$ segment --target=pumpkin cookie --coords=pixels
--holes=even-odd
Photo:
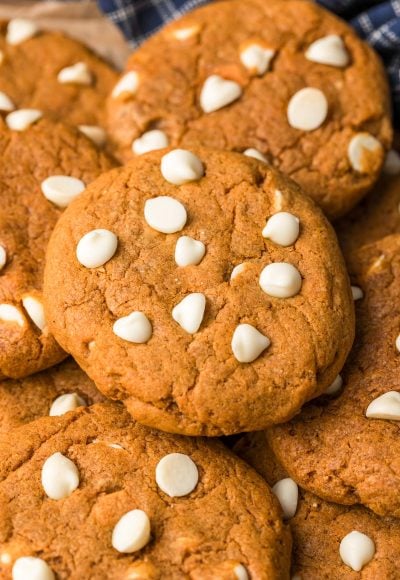
[[[214,148],[234,150],[266,160],[297,181],[333,219],[350,210],[373,185],[377,179],[392,136],[387,80],[382,66],[376,54],[348,25],[312,2],[297,0],[287,0],[283,11],[281,0],[235,0],[213,3],[194,11],[163,29],[140,47],[129,59],[125,73],[116,85],[109,100],[109,130],[123,159],[169,145],[190,148],[199,144]]]
[[[193,435],[219,435],[259,429],[291,418],[307,400],[323,392],[342,367],[353,340],[353,306],[347,274],[332,228],[317,207],[295,184],[266,165],[241,154],[199,148],[149,153],[114,171],[100,177],[65,212],[52,237],[47,256],[45,280],[45,296],[49,327],[63,347],[70,352],[106,396],[123,400],[136,421],[167,431]]]
[[[63,208],[97,176],[114,165],[112,161],[102,153],[80,132],[61,123],[54,123],[43,118],[35,120],[19,116],[19,130],[10,130],[3,125],[0,131],[0,351],[0,377],[19,378],[41,370],[59,362],[66,356],[48,331],[43,310],[41,295],[45,250],[52,230]]]
[[[400,476],[398,424],[400,417],[399,369],[400,361],[400,235],[393,235],[353,253],[349,262],[352,279],[359,289],[356,312],[357,316],[357,335],[356,344],[341,375],[344,389],[340,392],[340,380],[336,382],[336,398],[324,397],[304,408],[300,415],[286,425],[272,428],[268,433],[270,443],[279,460],[287,471],[299,484],[323,498],[343,504],[364,504],[380,515],[400,516]]]
[[[16,427],[48,415],[54,416],[61,415],[78,407],[92,404],[104,400],[92,382],[71,358],[70,359],[52,368],[19,380],[4,380],[0,382],[0,433],[8,432],[12,428]]]
[[[395,518],[382,518],[360,506],[343,506],[327,502],[298,487],[277,461],[268,444],[265,431],[244,436],[236,445],[235,451],[260,473],[271,486],[281,503],[287,521],[290,525],[293,538],[292,569],[292,580],[314,580],[371,579],[393,580],[400,575],[398,556],[400,545],[400,521]]]
[[[17,109],[36,109],[53,114],[56,118],[79,126],[100,143],[105,137],[105,100],[117,78],[116,72],[109,65],[78,41],[56,32],[40,31],[34,22],[22,19],[15,19],[8,22],[0,22],[0,111],[7,112]]]
[[[124,409],[113,403],[79,409],[62,417],[44,418],[15,430],[0,441],[0,571],[3,580],[25,580],[34,569],[38,571],[36,577],[61,580],[143,578],[158,580],[162,578],[205,580],[289,579],[291,542],[288,527],[281,523],[279,505],[261,477],[219,443],[161,434],[134,423]]]

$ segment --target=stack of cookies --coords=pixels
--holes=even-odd
[[[400,417],[400,156],[391,148],[393,135],[387,79],[378,57],[346,24],[307,0],[223,0],[197,10],[161,30],[130,57],[122,76],[78,42],[58,33],[41,31],[32,21],[17,19],[0,25],[0,578],[7,580],[245,580],[396,579],[400,577],[400,466],[396,444]]]

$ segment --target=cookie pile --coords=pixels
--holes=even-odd
[[[397,552],[400,545],[400,477],[396,421],[400,420],[399,360],[400,342],[400,157],[393,149],[387,80],[378,57],[346,24],[307,0],[223,0],[198,9],[158,32],[131,56],[121,76],[83,45],[59,33],[40,31],[34,22],[18,19],[0,24],[0,543],[0,578],[16,580],[149,580],[172,579],[209,580],[398,578]]]

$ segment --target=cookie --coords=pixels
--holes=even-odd
[[[41,370],[59,362],[66,356],[48,330],[43,310],[41,292],[46,245],[52,230],[64,206],[91,181],[104,171],[113,167],[114,163],[102,153],[80,132],[61,123],[54,123],[42,117],[24,130],[9,130],[3,124],[0,130],[0,301],[0,377],[20,378]]]
[[[360,506],[343,506],[327,502],[298,487],[277,461],[268,444],[265,431],[244,436],[235,447],[235,451],[260,473],[273,488],[281,502],[287,516],[286,520],[290,525],[293,538],[292,569],[292,580],[337,580],[358,578],[392,580],[400,576],[400,567],[398,561],[398,554],[400,547],[400,521],[395,518],[383,518]]]
[[[353,306],[347,275],[332,228],[317,207],[294,183],[264,164],[236,153],[197,148],[149,153],[98,179],[69,207],[57,225],[48,250],[45,277],[45,297],[49,326],[63,348],[69,351],[107,397],[123,400],[135,420],[162,430],[192,435],[217,435],[256,430],[292,417],[305,401],[323,392],[341,369],[353,339]]]
[[[344,218],[336,222],[335,227],[339,240],[341,246],[345,255],[351,254],[355,250],[367,244],[372,243],[394,233],[400,233],[400,175],[391,175],[385,174],[379,180],[373,191],[355,208]]]
[[[234,150],[266,160],[297,181],[321,206],[332,219],[349,211],[372,186],[377,179],[392,136],[387,80],[378,57],[348,25],[312,2],[295,0],[287,0],[283,11],[281,0],[236,0],[212,3],[192,12],[155,35],[131,55],[124,74],[116,85],[109,100],[109,130],[124,160],[141,153],[168,145],[190,148],[199,144],[214,148]]]
[[[72,124],[82,126],[83,130],[95,132],[99,135],[105,130],[105,100],[117,78],[116,72],[104,61],[81,43],[60,33],[40,31],[34,22],[21,19],[15,19],[8,22],[0,22],[0,110],[6,112],[16,109],[38,109]]]
[[[350,263],[353,283],[360,289],[359,298],[356,302],[357,336],[355,346],[341,375],[344,389],[340,392],[340,379],[335,390],[339,393],[336,398],[325,397],[305,407],[300,415],[286,425],[272,428],[268,434],[270,443],[279,460],[290,475],[302,486],[326,500],[348,505],[362,503],[380,515],[400,517],[399,485],[400,479],[398,424],[400,417],[399,369],[400,357],[400,235],[393,235],[361,249],[353,254]]]
[[[14,571],[13,580],[24,578],[25,558],[35,558],[35,565],[49,572],[39,577],[75,580],[83,578],[92,580],[132,578],[160,579],[165,578],[204,580],[216,578],[238,580],[257,578],[268,580],[289,578],[291,540],[288,528],[281,522],[278,503],[261,477],[219,443],[161,434],[134,423],[124,409],[114,404],[104,404],[80,409],[57,418],[45,418],[15,430],[0,441],[0,504],[2,516],[0,524],[0,577],[8,580]]]
[[[92,382],[71,358],[57,366],[20,380],[4,380],[0,382],[0,434],[8,432],[14,428],[48,415],[55,416],[61,415],[80,406],[85,406],[105,400]]]

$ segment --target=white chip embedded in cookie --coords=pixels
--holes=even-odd
[[[198,240],[196,240],[188,236],[181,236],[177,241],[175,249],[175,260],[178,266],[183,267],[191,265],[198,265],[204,257],[206,249],[204,243]]]
[[[191,293],[181,300],[172,310],[172,317],[185,331],[191,334],[196,333],[199,329],[203,320],[206,303],[206,299],[203,293]]]
[[[18,558],[15,562],[12,569],[12,580],[55,580],[55,575],[50,567],[43,559],[30,556],[24,556]]]
[[[287,212],[278,212],[269,218],[262,232],[263,237],[269,239],[275,243],[284,247],[292,246],[296,241],[299,235],[300,226],[298,218],[292,214]]]
[[[205,113],[210,113],[218,110],[230,104],[240,98],[242,91],[241,85],[234,81],[225,79],[220,76],[215,74],[208,77],[204,83],[200,96],[200,103],[201,107]]]
[[[364,294],[361,288],[357,286],[353,285],[351,287],[352,296],[354,301],[355,301],[359,300],[363,298]]]
[[[0,245],[0,271],[3,269],[6,264],[7,260],[7,254],[6,250],[4,246]]]
[[[160,196],[155,198],[149,199],[145,202],[144,211],[144,216],[147,223],[150,227],[159,232],[167,234],[175,233],[183,229],[187,220],[187,213],[185,208],[181,202],[169,196]]]
[[[334,380],[328,387],[325,392],[325,394],[330,395],[335,395],[341,391],[343,384],[343,380],[340,374],[338,374],[336,378]]]
[[[24,308],[28,314],[31,319],[38,328],[43,331],[46,325],[46,321],[45,316],[44,309],[42,301],[35,296],[31,295],[25,295],[22,299],[22,303]]]
[[[371,561],[375,554],[375,545],[372,539],[365,534],[358,531],[352,531],[344,537],[341,541],[339,550],[342,561],[354,571],[359,572]]]
[[[80,263],[87,268],[96,268],[101,266],[108,262],[114,255],[117,249],[118,243],[118,237],[112,232],[105,229],[97,229],[89,232],[83,236],[77,244],[76,253],[77,258]]]
[[[6,40],[8,44],[15,46],[31,38],[37,34],[39,30],[38,26],[34,21],[22,18],[15,18],[9,21],[7,28]]]
[[[277,262],[268,265],[262,270],[259,281],[262,290],[268,295],[279,298],[289,298],[295,296],[300,292],[302,284],[302,279],[300,274],[296,267],[291,264],[282,262],[282,263]]]
[[[14,110],[15,106],[13,102],[8,96],[8,95],[3,92],[0,92],[0,111],[10,112]]]
[[[140,344],[148,342],[152,335],[152,326],[146,315],[142,312],[136,311],[126,316],[118,319],[113,326],[113,332],[120,338],[129,342]]]
[[[398,421],[400,420],[400,393],[396,391],[388,391],[375,399],[370,403],[366,411],[366,417],[377,419],[384,419]]]
[[[189,151],[181,149],[175,149],[164,155],[161,161],[161,172],[164,178],[170,183],[176,185],[180,185],[199,180],[204,174],[204,168],[202,163],[198,156]]]
[[[308,60],[314,62],[342,68],[348,66],[350,59],[349,54],[341,37],[332,33],[315,41],[307,48],[305,55]]]
[[[105,145],[107,137],[106,132],[102,127],[94,125],[79,125],[78,128],[84,135],[99,147],[101,147]]]
[[[249,324],[239,324],[236,328],[233,334],[231,345],[232,350],[235,357],[240,363],[248,363],[252,362],[258,358],[264,350],[268,348],[270,344],[270,339],[261,333],[253,326]]]
[[[45,179],[41,184],[41,188],[43,193],[46,198],[60,208],[66,208],[78,195],[84,191],[85,185],[82,180],[74,177],[63,175],[53,175]]]
[[[20,310],[16,306],[6,303],[2,303],[4,304],[0,304],[0,321],[14,323],[22,327],[25,324],[26,320]]]
[[[156,482],[162,491],[171,497],[182,497],[188,495],[196,488],[199,477],[197,466],[189,456],[181,453],[172,453],[163,457],[158,463],[156,469]]]
[[[59,452],[56,452],[45,461],[42,468],[41,480],[43,488],[47,496],[54,500],[58,500],[63,499],[71,495],[79,487],[79,473],[76,464]]]
[[[264,163],[268,163],[268,158],[264,155],[258,150],[254,148],[248,148],[242,153],[247,156],[258,160]]]
[[[86,406],[85,400],[76,393],[67,393],[62,395],[61,395],[54,400],[52,404],[49,412],[49,416],[60,416],[68,412],[72,411],[81,406]]]
[[[259,75],[263,75],[268,70],[272,59],[275,54],[274,50],[265,47],[260,44],[252,43],[243,48],[240,53],[240,59],[243,65],[252,73]]]
[[[151,527],[148,515],[143,510],[135,509],[124,514],[119,520],[115,526],[112,535],[112,545],[118,552],[125,553],[132,553],[141,550],[150,541]]]
[[[62,69],[58,74],[57,79],[59,83],[64,84],[74,84],[88,86],[92,84],[93,78],[88,66],[85,62],[80,62]]]
[[[161,149],[168,147],[169,142],[168,137],[165,132],[160,130],[154,129],[144,133],[139,137],[134,140],[132,144],[132,149],[133,153],[137,155],[141,155],[146,153],[150,151]]]
[[[112,92],[112,97],[115,98],[134,95],[139,85],[139,75],[134,71],[130,71],[124,75],[118,82],[115,86]]]
[[[290,100],[287,111],[288,122],[293,128],[305,131],[313,131],[320,127],[326,119],[328,112],[328,103],[324,93],[320,90],[315,88],[307,87],[295,93]]]
[[[354,170],[360,173],[368,173],[370,169],[374,167],[374,158],[379,159],[379,156],[383,155],[383,150],[379,141],[371,134],[363,132],[356,135],[350,141],[348,148],[348,157],[351,165]]]
[[[296,483],[290,478],[285,478],[278,481],[272,488],[273,493],[276,495],[282,508],[285,519],[291,519],[295,514],[297,509],[298,499],[298,487]]]
[[[16,131],[23,131],[29,128],[33,124],[37,122],[43,115],[42,111],[35,109],[19,109],[8,114],[5,120],[7,125],[9,129]]]

